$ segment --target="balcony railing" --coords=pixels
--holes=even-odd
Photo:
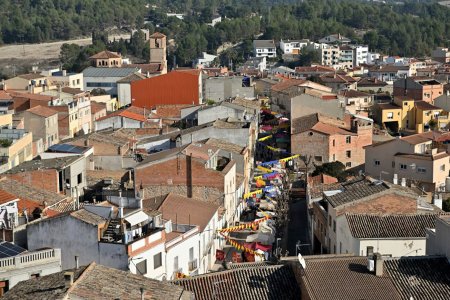
[[[47,250],[37,251],[22,255],[0,259],[0,269],[12,269],[17,268],[24,267],[38,263],[43,263],[48,260],[60,259],[60,252],[53,249],[49,249]]]

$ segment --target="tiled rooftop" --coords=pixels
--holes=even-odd
[[[391,278],[395,286],[401,295],[402,299],[407,299],[422,300],[446,300],[450,299],[450,264],[446,257],[425,257],[405,257],[393,259],[386,259],[384,263],[384,268]]]
[[[319,256],[309,256],[305,257],[306,267],[302,279],[310,300],[362,300],[398,300],[403,299],[398,292],[388,275],[384,273],[382,277],[378,277],[367,270],[367,258],[358,256],[349,256],[341,255],[337,256],[333,255],[323,255]]]
[[[288,300],[299,299],[300,293],[298,285],[291,267],[286,265],[276,265],[274,266],[256,266],[245,268],[239,268],[226,271],[207,274],[188,278],[175,281],[174,283],[184,287],[185,289],[193,292],[196,300],[208,300],[212,299],[223,300],[238,300],[242,299],[249,300]]]
[[[144,299],[167,300],[190,299],[190,293],[186,292],[182,287],[169,283],[146,278],[146,277],[92,263],[88,266],[73,270],[68,270],[53,274],[20,282],[6,294],[4,299],[10,300],[59,299],[120,299],[141,300],[141,288],[144,288]],[[64,275],[67,271],[74,271],[74,282],[70,288],[66,287]]]
[[[39,105],[37,106],[36,106],[27,110],[29,112],[36,115],[47,118],[54,115],[58,113],[58,112],[48,107],[47,107]]]
[[[361,199],[384,191],[390,189],[386,184],[382,183],[381,184],[373,183],[365,179],[360,179],[360,178],[353,181],[342,184],[342,192],[339,193],[332,196],[325,196],[324,198],[334,207],[335,207],[356,201]]]
[[[435,228],[435,221],[438,216],[437,214],[413,214],[391,215],[365,214],[346,214],[346,218],[352,235],[355,238],[416,238],[418,237],[425,238],[426,234],[426,228]]]

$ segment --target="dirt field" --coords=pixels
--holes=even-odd
[[[0,60],[8,59],[27,60],[51,60],[58,59],[60,50],[62,44],[67,43],[74,43],[83,46],[87,45],[91,43],[91,38],[86,38],[82,39],[79,39],[46,43],[38,44],[9,45],[7,45],[0,47]],[[116,39],[125,38],[129,38],[129,34],[125,35],[110,36],[110,40]]]
[[[82,38],[73,40],[34,44],[10,45],[5,45],[0,47],[0,76],[12,77],[18,74],[28,72],[30,71],[32,66],[35,66],[41,69],[55,67],[59,67],[59,56],[61,45],[65,43],[74,43],[83,46],[91,44],[91,38]],[[119,38],[129,39],[130,34],[119,34],[117,35],[110,35],[108,40],[121,39]]]

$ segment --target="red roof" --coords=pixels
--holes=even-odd
[[[0,90],[0,100],[10,100],[14,99],[10,96],[10,94],[2,90]]]
[[[18,200],[19,199],[15,196],[3,190],[0,190],[0,205],[5,204],[14,200]]]
[[[166,37],[165,35],[159,32],[157,32],[153,33],[151,36],[150,34],[150,38],[162,38]]]
[[[305,83],[306,81],[307,80],[295,79],[288,79],[290,80],[285,80],[272,86],[271,90],[272,89],[274,91],[282,91],[293,86],[299,85]]]
[[[199,82],[201,74],[201,70],[194,70],[181,70],[173,71],[163,75],[137,81],[131,83],[131,92],[133,101],[132,105],[134,106],[150,108],[156,105],[185,104],[195,105],[199,104],[200,85]]]
[[[121,58],[121,54],[120,56],[118,53],[105,50],[106,51],[102,51],[90,57],[90,59],[104,59],[117,58]]]
[[[118,116],[138,121],[145,122],[146,121],[146,117],[144,114],[144,109],[138,108],[140,107],[135,107],[131,106],[123,110],[119,110],[100,118],[95,121],[99,121]]]
[[[37,106],[36,106],[27,110],[27,112],[46,118],[47,118],[54,115],[58,113],[58,112],[50,108],[43,106],[39,105]]]

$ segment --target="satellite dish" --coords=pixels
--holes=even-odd
[[[300,253],[299,255],[298,253],[298,258],[299,262],[304,270],[305,268],[306,270],[306,264],[305,260]]]

